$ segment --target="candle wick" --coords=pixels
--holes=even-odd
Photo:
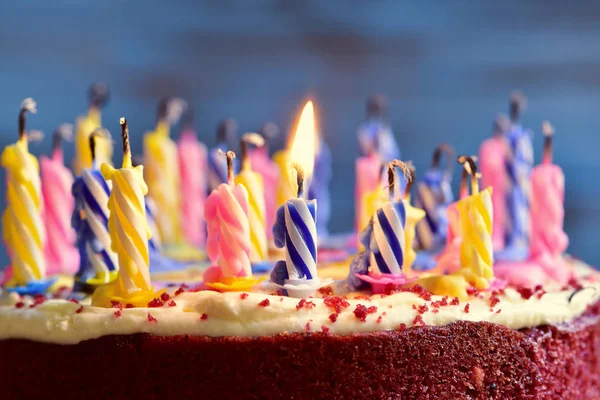
[[[292,163],[292,168],[296,171],[297,187],[297,197],[299,198],[303,197],[304,193],[304,170],[302,166],[300,164],[296,163]]]
[[[448,144],[443,143],[438,145],[434,151],[432,161],[432,168],[436,169],[440,167],[442,155],[446,154],[447,160],[452,160],[455,156],[455,152],[452,146]],[[447,161],[446,173],[451,174],[453,167],[453,163]]]
[[[236,159],[236,154],[232,151],[227,151],[225,154],[227,161],[227,171],[228,183],[229,185],[233,185],[234,181],[233,160],[235,157]]]
[[[26,129],[26,116],[27,112],[36,113],[37,109],[36,110],[37,105],[35,101],[31,98],[27,98],[21,102],[21,109],[19,115],[18,123],[19,127],[19,140],[27,140]]]
[[[108,101],[109,95],[108,87],[103,83],[96,83],[91,85],[89,89],[89,110],[98,110],[105,106]]]
[[[125,117],[120,117],[120,123],[122,132],[123,154],[123,161],[122,168],[129,168],[132,166],[130,145],[128,123]]]
[[[403,176],[407,183],[403,196],[404,199],[406,199],[410,193],[414,179],[414,168],[410,162],[403,162],[399,160],[392,160],[388,165],[388,186],[390,199],[393,199],[394,194],[395,180],[395,171],[396,167],[401,168],[403,172]]]
[[[466,176],[464,175],[464,171],[471,176],[471,190],[472,194],[477,194],[479,191],[478,179],[480,175],[477,171],[477,167],[475,162],[476,158],[475,157],[462,155],[458,157],[458,163],[462,165],[464,169],[463,174],[464,179],[466,182]]]
[[[544,136],[544,141],[543,160],[544,163],[552,163],[553,156],[552,141],[554,133],[554,130],[552,126],[548,121],[544,121],[542,125],[542,132]]]

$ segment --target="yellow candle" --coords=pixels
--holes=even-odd
[[[82,170],[92,168],[92,159],[89,146],[89,137],[95,130],[101,127],[101,109],[106,103],[108,99],[108,88],[103,84],[93,84],[89,92],[90,95],[88,113],[84,116],[78,118],[76,125],[75,148],[74,169],[76,175],[80,175]],[[98,137],[96,141],[96,161],[99,163],[110,163],[112,158],[112,143],[110,138]]]
[[[36,113],[36,103],[29,97],[22,102],[19,118],[19,139],[16,143],[5,148],[0,157],[1,165],[7,170],[7,206],[2,217],[3,238],[7,246],[13,267],[13,284],[21,286],[33,281],[45,278],[46,274],[46,267],[43,254],[45,235],[41,217],[42,206],[38,159],[28,151],[28,142],[25,124],[25,116],[27,112]]]
[[[424,210],[414,207],[410,203],[410,196],[405,196],[405,202],[406,220],[404,229],[405,239],[405,245],[403,269],[404,274],[408,276],[412,276],[412,267],[416,259],[416,252],[413,247],[415,239],[416,229],[417,223],[423,219],[426,215]],[[410,185],[410,183],[406,186]]]
[[[295,194],[292,185],[293,180],[290,173],[288,151],[289,150],[285,149],[277,152],[273,155],[273,162],[277,165],[279,172],[279,181],[277,185],[277,208],[284,204],[288,199],[293,198]]]
[[[147,133],[144,137],[144,152],[145,178],[148,185],[149,195],[153,200],[157,209],[156,222],[161,239],[164,244],[180,244],[183,239],[181,220],[180,178],[176,143],[169,137],[170,125],[166,115],[170,103],[163,101],[155,131]]]
[[[267,232],[265,212],[264,189],[261,175],[253,171],[250,164],[250,160],[247,154],[247,145],[252,144],[258,146],[264,145],[264,140],[259,134],[251,133],[243,136],[241,145],[242,149],[242,165],[241,172],[235,177],[235,184],[241,184],[246,187],[248,194],[248,203],[249,207],[248,214],[250,229],[250,261],[257,262],[265,260],[268,254],[267,241]]]
[[[132,167],[127,122],[125,118],[121,118],[120,122],[122,129],[124,156],[122,169],[116,169],[106,163],[101,166],[101,171],[105,179],[112,182],[112,189],[109,199],[108,205],[110,212],[108,224],[112,250],[117,253],[119,264],[119,272],[115,281],[99,287],[95,292],[92,298],[92,304],[99,306],[111,306],[111,299],[136,306],[146,306],[158,293],[154,292],[151,284],[149,270],[149,256],[148,241],[151,237],[151,232],[147,223],[144,197],[147,193],[148,189],[143,177],[143,166]]]

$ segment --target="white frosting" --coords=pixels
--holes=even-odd
[[[33,308],[29,308],[32,299],[24,299],[25,305],[19,309],[15,305],[19,300],[18,295],[5,293],[0,296],[0,339],[21,338],[50,343],[72,344],[106,335],[145,333],[166,336],[172,335],[241,336],[249,337],[271,335],[287,332],[321,331],[324,326],[333,334],[344,335],[398,329],[401,324],[412,326],[418,312],[412,306],[427,305],[428,310],[421,315],[425,324],[439,326],[462,320],[471,321],[486,321],[517,329],[547,324],[555,324],[571,320],[584,312],[587,307],[600,299],[600,274],[579,262],[576,270],[586,289],[579,292],[569,301],[574,289],[563,290],[544,287],[549,292],[540,297],[534,295],[527,301],[514,289],[506,289],[505,294],[499,296],[500,302],[490,309],[489,294],[483,294],[483,298],[473,298],[454,306],[441,306],[435,314],[431,302],[440,300],[441,296],[433,296],[429,302],[412,293],[405,292],[383,297],[374,295],[370,300],[360,299],[347,300],[350,305],[339,314],[335,323],[328,318],[335,310],[326,306],[322,298],[306,299],[315,305],[297,310],[298,299],[260,293],[251,293],[243,300],[240,293],[218,293],[210,291],[186,292],[175,297],[176,307],[122,309],[120,317],[115,317],[115,310],[84,305],[82,313],[75,312],[82,306],[63,300],[49,300]],[[375,306],[377,311],[369,314],[363,323],[353,312],[359,304],[369,307]],[[258,304],[269,299],[269,305],[265,307]],[[149,312],[158,322],[148,321]],[[469,312],[464,311],[468,302]],[[208,315],[206,319],[200,318],[204,314]]]

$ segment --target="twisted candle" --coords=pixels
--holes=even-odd
[[[19,114],[19,139],[15,144],[7,146],[0,155],[0,160],[7,173],[7,206],[2,217],[2,232],[12,262],[14,283],[20,287],[34,281],[44,279],[46,275],[46,266],[43,254],[45,239],[45,231],[42,222],[42,203],[38,161],[28,150],[28,141],[26,131],[26,112],[36,113],[36,102],[32,99],[27,97],[21,104],[21,110]]]
[[[165,244],[176,244],[182,242],[181,219],[180,211],[181,203],[181,183],[179,179],[179,165],[177,161],[177,145],[169,136],[170,126],[179,119],[185,105],[182,99],[171,98],[160,101],[155,131],[144,134],[144,154],[145,178],[148,185],[148,194],[154,202],[158,211],[155,215],[160,237]]]
[[[66,273],[73,276],[77,271],[79,260],[79,255],[74,245],[76,238],[75,232],[71,227],[70,221],[74,208],[74,201],[71,191],[74,180],[73,176],[69,169],[65,167],[61,143],[63,139],[71,138],[73,134],[73,126],[69,124],[63,124],[54,132],[51,158],[42,155],[40,161],[41,179],[44,183],[42,190],[44,205],[44,223],[46,231],[46,239],[45,256],[48,274]]]
[[[74,168],[76,175],[80,175],[83,169],[87,169],[92,168],[92,159],[89,146],[89,137],[97,128],[101,127],[101,109],[105,106],[108,101],[109,95],[108,87],[104,84],[100,83],[95,83],[89,89],[89,106],[87,115],[78,118],[76,130]],[[96,148],[96,158],[99,163],[106,162],[110,163],[112,155],[112,141],[107,138],[99,138]]]
[[[357,134],[361,155],[368,156],[374,148],[379,157],[385,163],[400,157],[400,150],[395,139],[387,118],[388,108],[388,102],[385,96],[376,94],[369,97],[367,101],[367,119],[358,127]]]
[[[242,168],[240,174],[235,178],[235,182],[242,185],[246,188],[248,195],[248,215],[250,231],[250,260],[253,262],[258,262],[266,259],[268,255],[266,227],[264,192],[263,184],[261,175],[253,171],[251,167],[248,155],[248,145],[262,146],[265,142],[260,135],[252,133],[243,135],[241,143],[242,153]]]
[[[90,154],[92,158],[92,168],[83,170],[73,184],[72,191],[75,201],[75,210],[72,217],[71,223],[77,235],[77,245],[80,257],[79,269],[76,275],[76,281],[82,284],[95,284],[107,283],[115,278],[118,267],[117,254],[111,250],[111,240],[108,230],[108,223],[110,212],[108,205],[112,184],[104,179],[97,165],[95,148],[97,139],[102,136],[106,141],[110,136],[109,132],[101,128],[93,132],[89,138]]]

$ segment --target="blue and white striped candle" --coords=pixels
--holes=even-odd
[[[529,219],[530,201],[530,177],[533,166],[533,148],[530,134],[519,122],[520,114],[524,110],[526,101],[523,95],[519,93],[514,93],[511,98],[511,118],[512,126],[507,136],[508,152],[506,167],[510,185],[507,191],[507,203],[508,219],[505,229],[507,241],[507,247],[527,249],[530,235]]]
[[[111,191],[111,184],[104,179],[95,162],[94,139],[96,135],[92,134],[90,141],[93,163],[92,169],[84,169],[79,177],[75,180],[72,191],[75,198],[75,209],[72,219],[72,224],[77,234],[77,244],[80,254],[80,265],[75,280],[82,284],[89,283],[97,284],[107,283],[114,277],[118,267],[117,255],[111,249],[111,240],[108,231],[108,219],[110,212],[108,208],[108,201]]]
[[[283,206],[285,211],[285,225],[286,229],[285,238],[285,256],[288,273],[288,281],[309,281],[317,278],[317,245],[316,222],[316,200],[308,201],[301,198],[289,199]]]
[[[370,258],[370,264],[369,273],[377,275],[389,274],[397,276],[402,275],[402,267],[404,262],[405,244],[405,238],[404,229],[406,221],[406,209],[403,201],[394,202],[389,201],[379,208],[373,217],[372,224],[372,231],[369,244]]]

